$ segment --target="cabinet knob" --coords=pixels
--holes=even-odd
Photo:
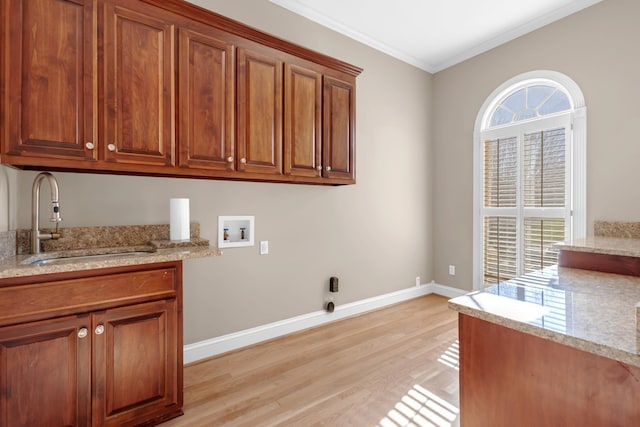
[[[108,144],[107,149],[112,152],[116,151],[116,145],[114,144]]]
[[[321,171],[323,169],[322,165],[319,165],[315,168],[319,171]]]
[[[78,338],[84,338],[88,335],[88,331],[87,328],[83,328],[79,329],[77,334]]]
[[[240,161],[240,163],[245,164],[246,164],[246,158],[241,158]]]
[[[327,166],[326,169],[326,171],[331,171],[331,169],[332,171],[331,166]]]
[[[228,164],[229,163],[232,163],[234,160],[233,156],[229,156],[227,159]]]
[[[90,150],[93,150],[95,147],[94,143],[90,142],[86,142],[85,145],[86,148]]]
[[[100,335],[104,333],[105,329],[104,325],[100,324],[95,328],[95,333],[96,335]]]

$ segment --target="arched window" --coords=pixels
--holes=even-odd
[[[574,81],[562,74],[549,71],[537,71],[518,76],[497,88],[485,102],[477,117],[474,138],[474,288],[499,282],[558,263],[554,243],[586,235],[586,110],[582,93]]]

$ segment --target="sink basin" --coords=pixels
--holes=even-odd
[[[146,255],[155,252],[152,250],[132,250],[128,251],[121,251],[102,253],[64,253],[62,252],[46,254],[42,254],[31,257],[23,261],[22,264],[33,265],[48,265],[67,262],[78,261],[95,261],[117,257],[126,257]]]

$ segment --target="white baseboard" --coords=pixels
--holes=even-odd
[[[430,286],[431,293],[437,294],[443,296],[450,298],[454,298],[468,294],[470,291],[460,289],[438,284],[433,282],[426,286]]]
[[[333,313],[329,313],[325,311],[318,311],[271,323],[187,345],[184,346],[184,363],[190,363],[247,346],[320,325],[397,303],[433,293],[452,298],[466,294],[466,291],[433,283],[410,288],[342,305],[337,305]]]

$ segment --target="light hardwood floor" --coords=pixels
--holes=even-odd
[[[234,426],[375,426],[382,427],[419,426],[458,427],[458,373],[457,314],[447,308],[447,298],[429,295],[355,317],[346,319],[185,366],[185,415],[165,423],[161,427]]]

